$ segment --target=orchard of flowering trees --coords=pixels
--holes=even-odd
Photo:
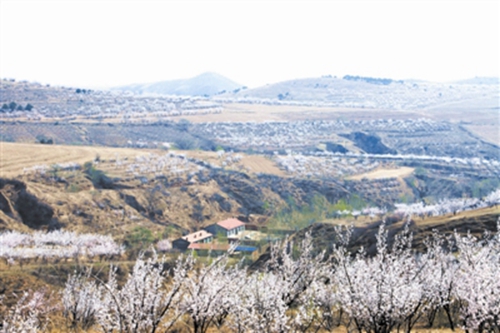
[[[394,215],[406,218],[410,218],[418,216],[422,218],[433,216],[440,216],[448,214],[456,214],[461,212],[500,205],[500,188],[479,199],[477,198],[460,198],[442,199],[434,204],[427,204],[420,202],[411,204],[397,203],[395,204],[395,208],[392,212]],[[345,209],[334,212],[333,216],[338,217],[348,216],[350,215],[354,217],[360,216],[368,216],[372,218],[376,216],[385,216],[388,212],[387,208],[371,207],[366,207],[360,210],[349,210]]]
[[[373,159],[404,160],[412,159],[424,161],[454,160],[454,164],[460,164],[465,161],[476,166],[483,166],[487,169],[492,167],[498,171],[498,149],[484,144],[457,125],[446,122],[421,118],[400,120],[388,119],[354,120],[332,120],[247,122],[210,122],[193,124],[190,130],[203,136],[215,139],[216,142],[238,149],[252,149],[256,151],[269,152],[276,150],[292,150],[306,154],[314,154],[319,144],[334,143],[340,145],[350,151],[343,157],[352,158],[360,157]],[[362,132],[379,137],[383,144],[399,154],[379,154],[383,151],[365,145],[368,139],[367,137],[357,139],[346,134],[355,132]],[[357,149],[352,149],[351,143],[365,151],[362,155],[356,153]],[[291,161],[282,161],[286,165]],[[324,155],[329,158],[329,153]]]
[[[25,233],[12,231],[0,233],[0,258],[4,258],[8,264],[14,263],[16,261],[44,259],[78,258],[83,257],[89,258],[96,257],[105,257],[118,256],[123,252],[124,248],[116,243],[110,236],[95,234],[79,234],[74,232],[62,231]]]
[[[481,208],[495,206],[500,204],[500,189],[497,189],[481,199],[475,198],[463,198],[443,199],[438,202],[439,203],[427,205],[423,203],[405,204],[401,203],[395,204],[396,208],[394,212],[396,214],[401,214],[405,216],[413,216],[417,215],[422,217],[429,216],[438,216],[452,213],[454,214],[465,211]]]
[[[118,283],[117,270],[112,268],[107,279],[98,278],[90,270],[71,274],[60,294],[60,310],[66,319],[66,331],[89,330],[108,332],[158,332],[175,331],[206,332],[210,329],[221,329],[234,332],[329,332],[342,325],[352,332],[390,332],[394,330],[410,332],[417,326],[434,327],[438,318],[452,329],[461,328],[471,332],[500,332],[500,232],[494,235],[486,233],[482,239],[456,234],[447,238],[435,232],[426,242],[426,250],[419,254],[411,248],[412,236],[407,228],[390,242],[384,223],[377,234],[377,253],[371,257],[362,249],[355,253],[348,251],[352,228],[337,228],[331,257],[314,248],[314,240],[308,233],[302,241],[291,240],[271,245],[268,262],[259,270],[250,270],[239,264],[230,264],[229,253],[206,263],[197,262],[193,255],[179,257],[172,269],[168,270],[165,261],[154,252],[139,257],[124,283]],[[36,294],[22,296],[18,303],[0,317],[0,332],[34,332],[45,328],[47,311],[41,304],[44,297]],[[36,306],[28,307],[33,302]]]

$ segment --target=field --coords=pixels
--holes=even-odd
[[[469,125],[464,125],[465,128],[470,131],[484,140],[493,144],[498,145],[500,141],[500,129],[499,122],[500,124],[500,119],[495,122],[495,119],[492,119],[492,122],[487,124]]]
[[[355,180],[361,180],[365,178],[370,180],[374,179],[397,178],[404,178],[412,174],[415,168],[405,167],[399,167],[401,168],[392,169],[388,168],[380,169],[373,170],[373,171],[349,177],[346,179]]]
[[[233,169],[253,174],[258,173],[262,173],[275,175],[280,176],[285,176],[285,173],[278,167],[274,161],[264,156],[260,155],[251,155],[243,153],[236,154],[241,156],[241,160],[233,166],[231,166]],[[224,157],[219,157],[216,152],[196,151],[183,151],[187,156],[206,161],[215,164],[220,164],[221,160],[224,160]]]
[[[74,162],[80,164],[91,161],[98,157],[102,160],[106,161],[119,159],[126,160],[132,160],[139,156],[146,156],[150,154],[154,154],[163,155],[167,153],[165,150],[153,149],[120,148],[85,146],[49,145],[22,143],[18,143],[0,142],[0,177],[14,177],[23,174],[23,170],[40,165],[52,166],[50,165]],[[234,168],[251,173],[263,173],[281,176],[285,175],[283,171],[279,169],[273,161],[263,156],[257,155],[249,155],[241,153],[241,159]],[[177,151],[190,157],[216,164],[220,164],[221,158],[215,152],[197,151]]]
[[[49,166],[58,163],[64,163],[73,162],[81,164],[93,160],[98,156],[104,160],[114,159],[118,156],[122,158],[134,158],[141,155],[145,155],[152,151],[126,148],[119,148],[80,146],[51,145],[16,143],[0,142],[0,177],[11,177],[23,174],[23,168],[29,168],[38,165],[45,165]]]

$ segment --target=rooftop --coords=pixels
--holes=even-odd
[[[245,223],[239,220],[234,218],[230,218],[219,222],[216,224],[223,228],[227,230],[230,230],[235,228],[241,226],[245,225]]]
[[[193,243],[204,239],[213,236],[212,234],[204,230],[201,230],[184,236],[181,238],[191,243]]]

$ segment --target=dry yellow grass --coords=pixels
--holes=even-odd
[[[424,219],[419,218],[414,216],[414,219],[418,226],[435,225],[446,223],[453,223],[453,221],[459,220],[465,218],[470,218],[482,216],[488,214],[496,214],[500,213],[500,206],[489,207],[483,208],[467,211],[462,212],[455,215],[451,214],[444,215],[432,217],[428,217]]]
[[[93,159],[98,155],[103,159],[113,159],[117,157],[124,158],[124,157],[133,158],[140,155],[144,155],[154,151],[141,149],[100,147],[80,146],[48,145],[36,144],[0,142],[0,177],[13,177],[23,173],[23,168],[28,168],[37,165],[50,165],[56,163],[61,163],[74,162],[82,164]],[[163,152],[156,149],[157,153]]]
[[[473,125],[465,125],[464,127],[477,136],[484,140],[499,146],[500,140],[500,128],[497,123],[493,122],[489,124]]]
[[[395,178],[403,178],[409,176],[414,170],[414,168],[406,167],[401,167],[397,168],[382,168],[371,171],[366,173],[360,174],[353,176],[347,178],[353,180],[361,180],[364,178],[372,180],[374,179]]]
[[[253,155],[245,155],[242,159],[241,163],[251,172],[258,173],[274,174],[282,177],[286,176],[285,172],[280,169],[276,166],[275,162],[263,156]]]
[[[136,156],[153,154],[164,155],[167,151],[141,149],[51,145],[8,143],[0,143],[0,177],[19,179],[25,183],[30,193],[54,209],[54,216],[68,230],[80,232],[102,232],[111,234],[121,240],[134,228],[139,226],[148,228],[156,235],[160,235],[166,225],[173,224],[186,229],[195,228],[196,222],[191,218],[194,202],[202,202],[204,206],[204,214],[211,217],[204,220],[207,225],[228,217],[231,213],[221,210],[218,204],[208,199],[221,190],[215,181],[200,184],[188,191],[183,191],[177,187],[169,188],[168,194],[153,194],[152,188],[129,174],[125,168],[117,167],[113,161],[117,157],[121,160],[126,158],[133,162]],[[23,175],[23,169],[38,165],[49,166],[56,163],[71,162],[81,164],[94,159],[96,155],[100,155],[101,161],[97,168],[110,177],[120,179],[118,186],[126,186],[118,191],[96,188],[83,171],[59,171],[58,175],[64,182],[55,182],[49,175],[45,177],[31,172]],[[282,175],[282,171],[270,159],[260,156],[240,154],[243,160],[224,168],[250,173],[264,172]],[[219,158],[215,152],[193,151],[177,151],[188,156],[218,165],[224,161],[224,157]],[[125,194],[135,198],[139,204],[147,209],[160,209],[163,215],[156,217],[157,221],[153,222],[139,210],[124,201]],[[21,231],[23,224],[2,213],[0,217],[4,228]],[[149,207],[153,195],[156,201]]]
[[[260,155],[249,155],[242,153],[237,153],[242,157],[241,161],[228,167],[228,168],[243,171],[250,173],[264,173],[276,175],[283,177],[287,175],[277,166],[275,162],[270,159]],[[219,166],[224,157],[220,160],[216,152],[198,151],[186,151],[182,153],[184,153],[188,156],[194,158],[206,161]]]
[[[84,146],[48,145],[23,143],[14,143],[0,142],[0,177],[14,177],[23,174],[23,169],[32,167],[36,165],[45,165],[49,166],[56,163],[62,163],[73,162],[81,164],[92,160],[97,156],[105,160],[114,159],[118,157],[121,159],[127,158],[131,159],[135,157],[152,153],[157,154],[165,154],[165,150],[151,149],[117,148],[106,147]],[[242,160],[238,163],[229,167],[253,173],[267,173],[281,176],[285,175],[283,171],[279,169],[273,161],[263,156],[241,154]],[[184,153],[188,156],[220,165],[221,161],[215,152],[197,151],[178,151]]]

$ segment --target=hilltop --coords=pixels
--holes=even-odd
[[[143,84],[136,84],[114,88],[113,90],[126,91],[132,92],[138,94],[178,95],[191,96],[210,96],[226,92],[237,90],[243,87],[243,85],[237,83],[219,74],[210,72],[207,72],[191,78],[174,80]]]
[[[405,81],[382,78],[373,78],[347,75],[343,77],[324,76],[317,78],[307,78],[284,81],[255,88],[226,93],[222,97],[230,99],[267,99],[285,103],[299,102],[306,103],[326,104],[341,107],[357,107],[374,109],[397,110],[420,110],[435,107],[445,106],[451,102],[461,102],[472,106],[479,100],[487,100],[489,107],[498,106],[498,79],[486,78],[478,78],[450,83],[439,83],[413,80]]]

